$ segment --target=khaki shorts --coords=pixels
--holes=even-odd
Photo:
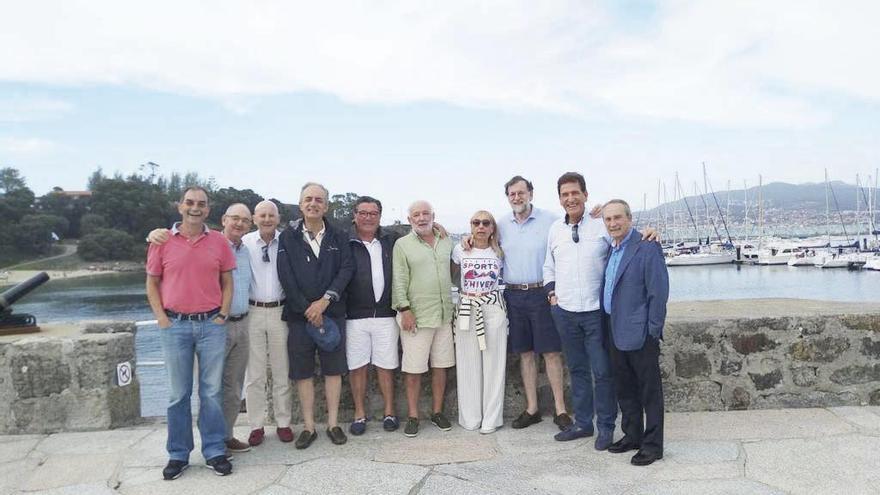
[[[446,324],[436,328],[418,328],[415,333],[400,329],[400,340],[403,351],[401,369],[403,373],[418,374],[427,372],[429,361],[432,368],[449,368],[455,366],[455,354],[451,324]]]

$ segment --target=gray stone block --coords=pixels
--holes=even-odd
[[[738,353],[745,355],[774,349],[778,346],[777,342],[770,338],[765,333],[758,333],[756,334],[734,335],[731,339],[734,348]]]
[[[689,411],[722,410],[724,406],[721,396],[721,386],[719,383],[710,381],[698,381],[685,383],[664,385],[664,396],[667,410],[684,412]]]
[[[880,382],[880,364],[872,365],[854,365],[839,369],[833,372],[829,379],[833,382],[842,385],[853,385],[874,382]]]
[[[750,378],[754,384],[757,390],[765,390],[773,388],[780,384],[782,380],[782,374],[781,370],[777,369],[768,373],[760,374],[749,373]]]
[[[861,354],[868,357],[876,359],[880,359],[880,341],[876,341],[868,337],[862,338],[862,343]]]
[[[805,387],[814,385],[818,378],[818,367],[812,366],[791,367],[792,380],[796,386]]]
[[[688,379],[698,377],[707,377],[711,371],[711,364],[705,352],[684,352],[676,352],[675,357],[675,372],[678,377]]]

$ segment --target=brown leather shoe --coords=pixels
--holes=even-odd
[[[567,413],[563,412],[555,416],[553,421],[558,427],[562,431],[563,431],[573,424],[573,420],[571,418]]]
[[[226,447],[228,451],[233,452],[247,452],[251,450],[251,446],[233,437],[225,442]]]
[[[288,443],[294,441],[294,433],[290,427],[282,427],[276,429],[277,437],[283,442]]]
[[[335,426],[327,429],[327,435],[331,440],[333,444],[337,445],[341,445],[347,443],[347,437],[343,431],[339,426]]]

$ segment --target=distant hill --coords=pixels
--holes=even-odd
[[[780,182],[763,185],[762,191],[764,210],[804,210],[824,213],[826,205],[826,187],[824,183],[791,184]],[[838,209],[845,211],[856,210],[857,186],[839,181],[830,181],[829,202],[832,213]],[[729,191],[731,216],[741,216],[748,200],[749,216],[758,210],[759,188],[755,186],[745,190],[741,189]],[[686,200],[691,209],[697,208],[703,213],[708,203],[712,216],[716,214],[715,199],[722,210],[726,212],[728,201],[728,192],[715,190],[715,198],[710,194],[686,196]],[[865,211],[870,189],[863,186],[859,192],[860,210]],[[670,211],[677,208],[681,211],[685,211],[685,201],[679,200],[660,205]],[[647,210],[648,216],[656,214],[657,207]],[[880,196],[875,200],[880,206]]]

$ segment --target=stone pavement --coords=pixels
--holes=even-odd
[[[669,413],[666,422],[666,450],[664,459],[645,469],[629,465],[629,455],[594,452],[591,438],[562,444],[551,439],[556,430],[549,420],[524,430],[503,428],[488,436],[456,427],[445,434],[423,420],[421,435],[413,439],[382,431],[380,423],[372,421],[364,437],[350,437],[347,446],[333,446],[324,434],[306,451],[296,451],[291,444],[281,444],[269,428],[265,444],[247,453],[235,454],[233,475],[225,477],[214,476],[196,450],[192,456],[190,469],[178,480],[167,482],[160,478],[165,459],[165,424],[157,423],[109,431],[39,435],[0,436],[0,494],[166,494],[176,493],[221,495],[330,494],[579,494],[711,494],[842,493],[848,495],[880,493],[880,407],[843,407],[822,409],[761,410],[728,412]],[[247,426],[235,427],[240,439],[247,437]]]

